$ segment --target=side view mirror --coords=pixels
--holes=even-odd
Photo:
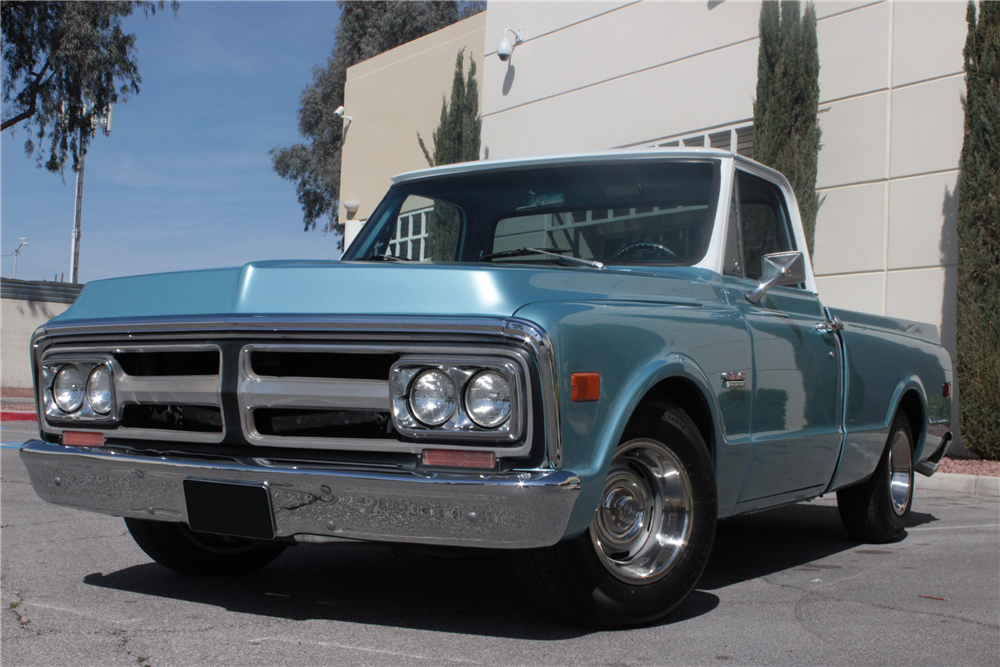
[[[768,290],[776,286],[795,285],[805,281],[805,261],[802,251],[788,251],[764,255],[761,260],[762,274],[759,285],[755,288],[744,293],[748,301],[757,305]]]

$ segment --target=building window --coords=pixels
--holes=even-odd
[[[650,147],[707,147],[736,152],[738,154],[752,159],[753,125],[735,125],[734,126],[709,133],[700,133],[673,138],[668,141],[659,141],[646,145]]]

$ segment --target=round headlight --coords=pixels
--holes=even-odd
[[[57,405],[62,411],[69,413],[77,411],[83,403],[85,391],[85,377],[78,367],[69,365],[61,368],[55,378],[52,389],[54,398]]]
[[[438,426],[448,421],[453,415],[456,409],[456,391],[455,384],[449,376],[440,370],[436,369],[422,371],[414,380],[411,385],[409,395],[409,404],[411,412],[416,419],[427,426]]]
[[[511,390],[509,381],[501,374],[495,371],[488,370],[479,373],[468,383],[465,393],[465,407],[471,420],[482,428],[494,428],[501,425],[509,418],[511,411]]]
[[[87,399],[92,409],[98,414],[105,415],[111,411],[112,405],[112,383],[111,374],[107,366],[102,365],[95,368],[90,375],[87,385]]]

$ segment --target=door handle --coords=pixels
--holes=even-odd
[[[844,324],[837,316],[833,315],[829,320],[822,322],[816,324],[813,329],[821,333],[834,333],[844,329]]]

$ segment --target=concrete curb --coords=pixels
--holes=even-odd
[[[1000,496],[1000,477],[996,477],[953,473],[937,473],[929,478],[919,474],[915,474],[915,488],[939,491],[949,491],[973,495],[994,496]]]

